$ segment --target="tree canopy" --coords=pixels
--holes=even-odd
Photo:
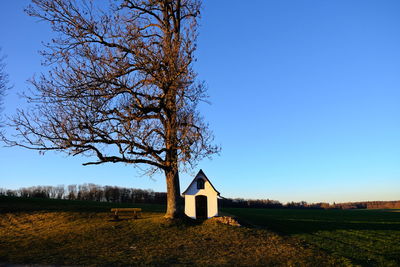
[[[200,159],[218,152],[219,148],[212,144],[213,135],[198,112],[198,104],[206,99],[206,86],[196,79],[197,74],[192,67],[195,57],[198,22],[200,11],[200,0],[127,0],[115,1],[108,5],[102,2],[65,0],[34,0],[26,10],[29,15],[48,22],[58,37],[48,42],[42,54],[50,71],[31,80],[33,93],[27,96],[27,101],[33,104],[29,109],[19,110],[9,123],[18,133],[14,138],[2,137],[7,144],[43,151],[52,150],[65,152],[71,155],[85,155],[91,157],[84,165],[117,162],[146,166],[148,172],[163,171],[166,175],[168,199],[167,217],[176,217],[184,214],[180,203],[179,168],[193,167]]]

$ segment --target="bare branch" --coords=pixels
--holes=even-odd
[[[218,152],[219,148],[212,145],[212,134],[197,112],[197,104],[206,98],[204,83],[196,82],[196,74],[192,68],[197,35],[197,22],[200,12],[200,2],[196,0],[121,0],[106,10],[94,1],[54,0],[32,0],[33,5],[26,9],[29,15],[48,22],[59,37],[46,44],[42,55],[51,69],[48,73],[32,79],[33,94],[26,96],[28,102],[32,104],[31,109],[18,111],[7,123],[18,132],[13,138],[2,135],[2,139],[10,146],[18,146],[42,151],[53,150],[65,152],[71,155],[83,155],[96,158],[83,164],[92,165],[119,162],[149,167],[149,172],[156,170],[165,171],[168,193],[174,200],[169,201],[167,214],[179,213],[176,206],[179,198],[179,168],[193,167],[202,158]]]

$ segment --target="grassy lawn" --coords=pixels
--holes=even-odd
[[[132,205],[139,208],[142,208],[147,211],[156,212],[165,212],[165,205],[151,204],[142,204],[120,203],[112,203],[88,201],[54,199],[28,198],[10,197],[0,196],[0,213],[26,212],[37,211],[69,211],[92,212],[106,212],[115,207],[132,207]]]
[[[400,213],[395,210],[299,210],[277,209],[224,209],[225,212],[235,215],[251,223],[279,233],[288,236],[297,237],[334,255],[344,257],[350,260],[354,264],[358,264],[364,266],[400,266]]]
[[[172,222],[163,218],[163,213],[156,212],[160,207],[148,205],[133,205],[144,209],[143,218],[135,220],[110,221],[108,214],[100,209],[108,210],[110,206],[103,203],[83,203],[45,200],[22,200],[0,198],[0,205],[0,263],[29,264],[38,264],[116,266],[137,265],[197,265],[230,266],[234,265],[257,266],[330,266],[344,265],[343,261],[307,245],[298,239],[289,237],[283,237],[268,230],[229,226],[218,223],[213,219],[202,222],[184,221]],[[72,210],[77,205],[79,210]]]

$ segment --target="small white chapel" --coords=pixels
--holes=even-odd
[[[218,198],[220,194],[215,188],[202,170],[200,170],[188,187],[182,194],[185,200],[185,214],[189,217],[196,219],[205,219],[213,217],[218,215]]]

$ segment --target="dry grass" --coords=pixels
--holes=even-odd
[[[24,212],[2,214],[0,221],[0,262],[69,265],[212,265],[240,265],[253,266],[257,265],[288,266],[316,266],[343,265],[344,263],[311,248],[306,247],[296,239],[283,237],[268,231],[259,229],[239,228],[220,224],[212,220],[208,220],[203,223],[173,222],[164,219],[160,213],[144,213],[142,219],[136,220],[109,221],[107,213],[84,212]]]

